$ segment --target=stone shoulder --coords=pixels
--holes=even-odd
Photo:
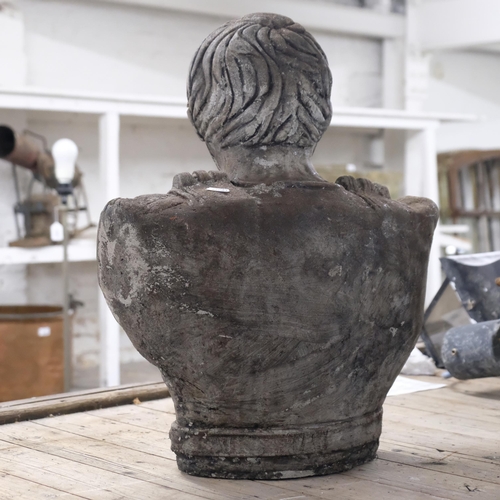
[[[270,185],[263,184],[243,187],[232,184],[225,173],[217,171],[196,171],[192,173],[182,173],[175,176],[172,189],[166,194],[154,194],[144,195],[131,199],[120,198],[109,202],[102,214],[101,222],[119,221],[123,222],[152,217],[156,219],[172,214],[172,210],[220,202],[227,203],[234,201],[251,200],[257,201],[265,194],[280,198],[289,187],[302,187],[308,189],[321,190],[326,197],[338,197],[343,191],[352,201],[349,205],[355,201],[375,211],[401,211],[424,218],[436,224],[439,216],[439,209],[430,199],[407,196],[393,201],[386,187],[366,179],[347,176],[340,177],[335,183],[321,182],[307,183],[277,182]]]
[[[373,182],[363,178],[354,178],[350,176],[344,176],[336,179],[336,184],[341,186],[347,191],[361,198],[374,209],[389,206],[393,209],[399,209],[429,218],[436,224],[439,217],[439,210],[436,204],[431,200],[427,198],[408,196],[403,197],[396,200],[392,200],[387,187]]]

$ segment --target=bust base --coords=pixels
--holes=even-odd
[[[300,426],[253,429],[239,428],[199,428],[195,426],[184,427],[175,422],[172,426],[170,434],[173,450],[177,456],[177,463],[180,470],[191,475],[216,478],[237,479],[283,479],[332,474],[342,472],[367,462],[375,458],[381,432],[382,410],[377,411],[347,420]]]
[[[189,457],[177,454],[177,463],[179,470],[190,475],[197,476],[224,479],[246,479],[259,480],[288,479],[332,474],[344,472],[374,459],[380,442],[376,440],[361,446],[345,450],[338,450],[330,453],[292,456],[256,457],[249,458],[241,457]]]

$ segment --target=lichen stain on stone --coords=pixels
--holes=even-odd
[[[106,245],[106,253],[108,257],[109,261],[109,265],[113,265],[113,262],[116,244],[116,240],[112,241],[108,240],[107,238]]]
[[[123,305],[127,307],[131,305],[133,299],[137,297],[144,285],[145,277],[147,277],[150,270],[150,266],[142,256],[141,249],[141,242],[136,229],[132,224],[126,223],[120,228],[117,238],[112,243],[112,252],[108,260],[111,264],[116,259],[126,259],[127,265],[121,267],[125,274],[119,281],[121,285],[115,298]],[[110,243],[108,239],[106,246],[108,248]],[[120,246],[116,246],[117,241],[120,241]]]
[[[328,275],[331,277],[337,276],[341,276],[342,272],[342,265],[339,264],[329,270]]]

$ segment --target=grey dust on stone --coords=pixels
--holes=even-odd
[[[422,323],[427,261],[439,211],[429,199],[408,197],[392,201],[386,188],[364,179],[342,177],[332,184],[319,177],[310,159],[331,118],[331,76],[325,54],[310,33],[289,18],[273,14],[252,14],[224,25],[207,37],[193,58],[188,83],[189,116],[219,170],[178,174],[170,192],[110,201],[101,215],[98,240],[99,282],[111,310],[139,352],[159,368],[175,403],[176,421],[169,432],[179,468],[188,474],[221,478],[278,479],[341,472],[375,458],[382,422],[382,402],[418,338]]]

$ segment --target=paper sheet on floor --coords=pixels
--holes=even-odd
[[[395,381],[388,394],[388,396],[394,396],[406,394],[445,387],[446,384],[442,384],[432,383],[411,379],[402,376],[398,376]]]

